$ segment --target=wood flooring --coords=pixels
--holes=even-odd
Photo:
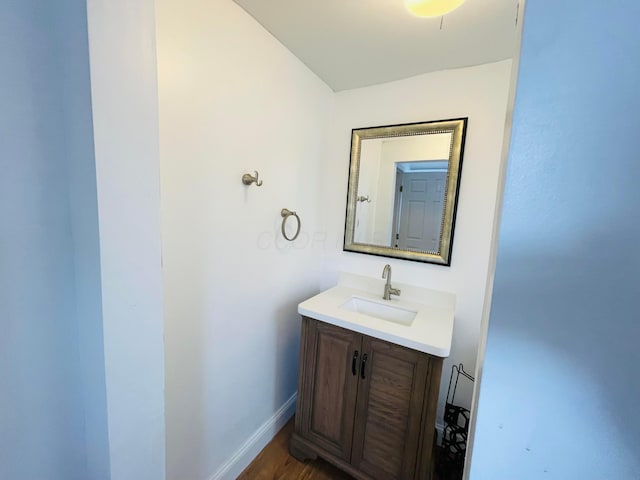
[[[288,443],[294,428],[294,421],[292,418],[285,426],[242,473],[237,480],[355,480],[350,476],[319,458],[314,461],[300,462],[290,455],[288,449]],[[434,474],[433,480],[438,480],[438,475]]]
[[[237,480],[353,480],[353,478],[319,458],[314,461],[300,462],[288,454],[288,444],[294,425],[293,419],[287,424],[242,473]]]

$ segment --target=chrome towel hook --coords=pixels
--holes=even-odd
[[[250,185],[254,182],[258,187],[262,186],[263,182],[259,180],[259,176],[258,171],[255,171],[255,176],[251,175],[252,174],[247,173],[242,176],[242,183],[245,185]]]
[[[298,236],[300,232],[301,224],[300,218],[295,211],[291,211],[285,208],[281,209],[281,216],[283,217],[281,229],[282,234],[286,240],[290,241],[294,241]],[[288,237],[286,233],[285,225],[287,220],[290,216],[294,216],[297,221],[297,227],[295,235],[292,237]]]

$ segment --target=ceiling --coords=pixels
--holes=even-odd
[[[516,42],[516,19],[519,0],[467,0],[456,10],[440,18],[427,19],[414,17],[405,10],[403,0],[234,0],[270,32],[335,91],[344,90],[382,83],[434,71],[482,64],[512,58]]]

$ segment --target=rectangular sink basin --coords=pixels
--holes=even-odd
[[[353,296],[341,305],[340,308],[388,321],[405,325],[410,325],[416,317],[417,312],[400,306],[390,304],[386,301],[382,300],[378,301],[361,297]]]

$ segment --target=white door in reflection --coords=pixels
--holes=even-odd
[[[406,250],[429,252],[438,252],[442,225],[442,220],[446,179],[447,175],[446,171],[404,172],[398,168],[397,173],[397,180],[398,191],[396,192],[394,209],[395,247]]]

